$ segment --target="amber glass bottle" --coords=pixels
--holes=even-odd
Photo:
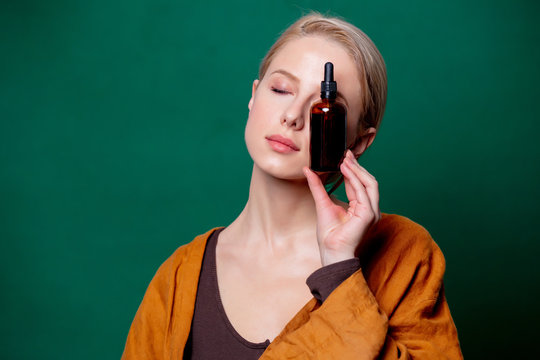
[[[333,78],[333,64],[328,61],[325,65],[325,70],[324,81],[321,82],[321,100],[311,106],[310,125],[311,138],[310,145],[310,167],[313,171],[324,172],[332,172],[339,171],[339,166],[344,157],[346,148],[346,122],[347,112],[345,106],[336,101],[337,89],[337,84]]]

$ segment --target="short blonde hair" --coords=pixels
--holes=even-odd
[[[297,20],[284,31],[272,46],[261,62],[259,70],[259,80],[263,78],[272,60],[283,46],[289,41],[300,37],[318,35],[336,42],[344,47],[356,63],[362,90],[361,100],[362,108],[357,131],[357,135],[367,128],[372,127],[378,129],[382,120],[386,103],[387,93],[387,79],[385,63],[379,51],[369,37],[357,27],[342,19],[335,17],[327,17],[315,11]]]

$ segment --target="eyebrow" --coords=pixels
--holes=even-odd
[[[275,73],[279,73],[284,75],[288,77],[292,80],[297,83],[301,81],[300,80],[298,77],[291,73],[285,70],[281,69],[277,69],[270,74],[271,75]],[[338,91],[337,90],[337,94],[336,94],[338,98],[342,99],[347,107],[349,106],[347,101],[343,94]]]
[[[298,77],[287,71],[282,69],[277,69],[271,73],[271,75],[275,73],[279,73],[284,75],[290,78],[294,81],[296,82],[300,82],[300,80]]]

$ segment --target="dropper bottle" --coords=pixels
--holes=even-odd
[[[325,63],[324,79],[321,83],[321,100],[312,105],[310,113],[310,130],[311,134],[310,149],[310,167],[313,171],[322,172],[334,172],[339,171],[339,167],[344,157],[346,148],[347,111],[344,105],[336,101],[337,93],[337,84],[334,80],[334,71],[332,62]]]

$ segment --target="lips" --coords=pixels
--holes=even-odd
[[[299,151],[299,149],[293,141],[287,138],[280,135],[274,135],[270,136],[267,136],[266,139],[273,141],[275,141],[285,145],[296,151]]]

